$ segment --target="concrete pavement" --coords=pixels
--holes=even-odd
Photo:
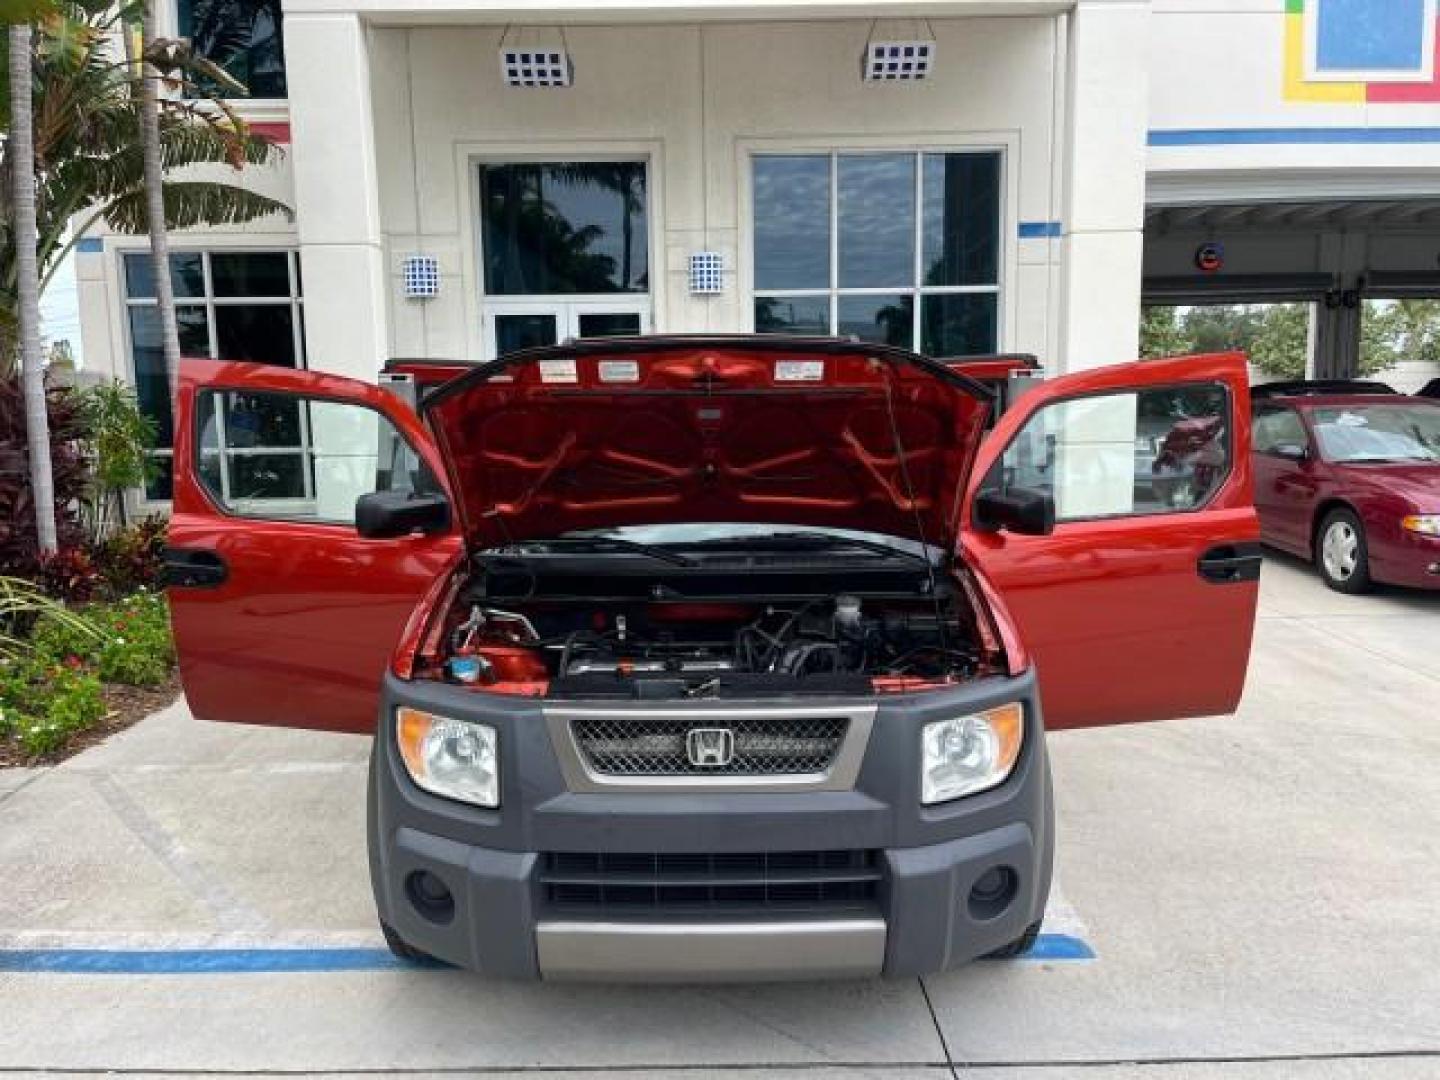
[[[1435,962],[1440,894],[1440,651],[1440,596],[1339,597],[1292,560],[1267,561],[1251,676],[1240,716],[1052,736],[1061,829],[1058,880],[1096,960],[984,964],[920,982],[705,988],[505,985],[451,971],[380,967],[303,973],[75,974],[0,971],[0,1070],[219,1072],[523,1071],[524,1076],[742,1077],[748,1075],[932,1077],[957,1073],[1009,1080],[1081,1075],[1092,1080],[1246,1080],[1440,1077],[1440,979]],[[0,771],[0,948],[375,946],[364,854],[365,739],[200,725],[179,705],[55,769],[21,778]]]

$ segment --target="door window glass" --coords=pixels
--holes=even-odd
[[[620,312],[608,313],[591,312],[577,314],[578,337],[590,338],[637,335],[641,332],[641,318],[638,312]]]
[[[987,477],[983,487],[990,490],[1029,489],[1050,493],[1056,502],[1057,521],[1193,510],[1206,504],[1228,474],[1230,465],[1229,400],[1223,385],[1199,384],[1075,398],[1046,405],[1029,419]]]
[[[1255,416],[1252,428],[1253,447],[1257,452],[1270,454],[1280,447],[1306,448],[1308,439],[1302,422],[1293,409],[1283,408],[1262,411]]]
[[[494,329],[496,341],[496,356],[503,356],[521,349],[556,344],[556,315],[547,313],[529,314],[502,314],[494,316]]]
[[[757,332],[838,334],[920,350],[934,356],[961,356],[993,352],[997,346],[999,315],[1001,154],[995,153],[853,153],[757,156],[752,161],[754,321]]]
[[[417,454],[384,416],[368,407],[351,403],[308,399],[286,394],[207,390],[200,395],[197,410],[197,465],[200,482],[226,511],[243,517],[353,524],[356,498],[373,491],[437,491],[435,480]]]

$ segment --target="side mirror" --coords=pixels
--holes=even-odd
[[[357,499],[355,511],[355,525],[360,537],[375,539],[405,536],[416,532],[429,533],[443,530],[449,526],[451,518],[449,503],[443,495],[436,493],[419,493],[399,491],[383,491],[364,494]]]
[[[1300,444],[1283,443],[1272,446],[1269,452],[1273,455],[1285,459],[1297,462],[1306,460],[1308,456],[1306,448]]]
[[[977,494],[973,508],[972,519],[975,526],[984,531],[997,531],[1004,529],[1023,535],[1048,535],[1054,530],[1056,515],[1054,500],[1048,492],[1025,488],[1012,488],[1004,492],[993,489],[983,490]]]

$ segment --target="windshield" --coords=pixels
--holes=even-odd
[[[853,542],[857,551],[887,549],[912,558],[924,558],[927,548],[917,541],[878,533],[827,527],[741,522],[683,522],[573,530],[562,535],[561,540],[612,539],[631,544],[662,548],[689,548],[724,542],[752,540],[762,544],[768,539],[780,543],[800,538],[829,539],[841,547]],[[940,550],[931,544],[930,558],[938,556]]]
[[[1396,403],[1392,404],[1358,405],[1314,409],[1312,419],[1323,457],[1331,461],[1341,463],[1408,461],[1440,461],[1440,407],[1416,403]]]

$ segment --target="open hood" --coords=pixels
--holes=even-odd
[[[954,546],[959,501],[991,406],[991,391],[966,376],[904,350],[828,338],[682,336],[597,339],[519,352],[456,377],[432,393],[422,407],[448,465],[466,535],[476,548],[556,536],[576,529],[691,521],[766,522],[859,529]]]

